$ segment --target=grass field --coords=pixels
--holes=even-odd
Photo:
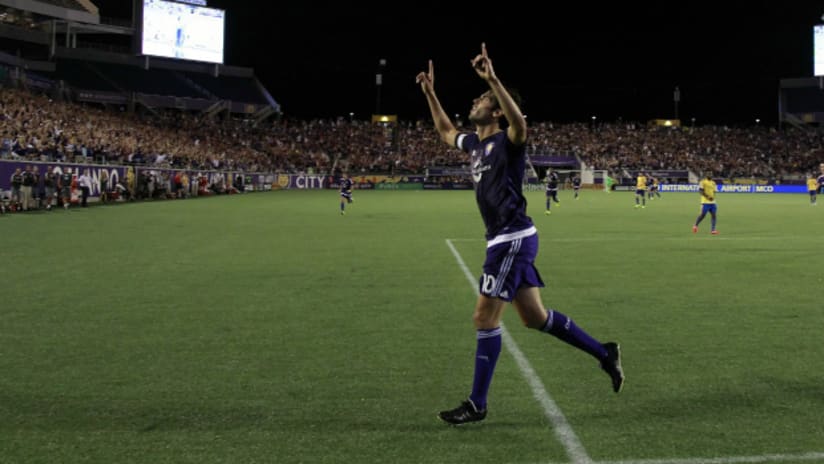
[[[756,462],[824,462],[824,273],[824,204],[811,208],[805,195],[720,195],[718,236],[709,235],[709,217],[697,235],[689,230],[698,211],[698,194],[670,194],[636,211],[632,194],[585,191],[578,202],[565,190],[551,216],[543,215],[543,193],[528,193],[529,211],[539,228],[541,245],[537,265],[548,285],[542,294],[546,305],[566,313],[595,337],[622,343],[627,383],[617,396],[595,360],[549,336],[523,328],[511,308],[503,320],[512,342],[502,353],[490,395],[490,413],[484,423],[454,429],[436,421],[436,411],[456,406],[470,391],[475,343],[471,315],[476,293],[460,262],[477,278],[484,256],[483,227],[471,192],[357,192],[346,216],[339,216],[336,191],[288,191],[200,200],[134,204],[0,217],[0,462],[7,463],[603,463],[678,464]]]

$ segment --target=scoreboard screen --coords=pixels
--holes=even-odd
[[[814,76],[824,76],[824,25],[816,25],[814,28]]]
[[[147,55],[223,64],[224,59],[224,36],[225,10],[161,0],[143,0],[142,20],[141,53]]]

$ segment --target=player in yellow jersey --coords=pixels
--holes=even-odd
[[[698,230],[698,226],[708,212],[711,214],[711,234],[717,235],[718,231],[716,230],[717,210],[717,206],[715,200],[715,195],[717,191],[716,183],[713,181],[711,172],[709,172],[699,184],[699,191],[701,195],[701,212],[693,226],[692,230],[695,234]]]
[[[661,196],[659,189],[659,179],[653,176],[650,176],[649,181],[650,179],[651,185],[649,186],[648,197],[652,201],[656,195],[660,200]]]
[[[817,196],[817,192],[820,186],[818,181],[811,172],[807,179],[807,184],[810,200],[811,205],[816,205]]]
[[[646,198],[646,190],[647,178],[644,172],[640,171],[637,176],[636,185],[635,208],[645,208]]]

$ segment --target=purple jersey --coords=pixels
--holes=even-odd
[[[557,192],[558,188],[559,177],[557,173],[553,171],[548,174],[546,181],[547,182],[546,189],[547,192]]]
[[[505,132],[501,131],[481,141],[476,133],[462,133],[457,136],[455,146],[472,156],[471,168],[477,203],[486,228],[486,239],[491,240],[497,236],[525,230],[533,226],[531,219],[526,214],[526,200],[521,192],[525,167],[525,146],[516,146],[510,142]]]

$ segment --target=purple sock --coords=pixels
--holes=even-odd
[[[487,404],[487,396],[497,360],[501,351],[501,339],[502,329],[499,327],[494,329],[482,330],[477,330],[477,346],[475,364],[475,369],[472,392],[470,398],[477,408],[481,409],[485,409]]]
[[[588,353],[597,359],[602,360],[607,357],[607,352],[600,342],[594,339],[582,329],[575,325],[573,321],[564,314],[549,308],[548,313],[547,322],[541,330],[555,336],[569,344]]]

